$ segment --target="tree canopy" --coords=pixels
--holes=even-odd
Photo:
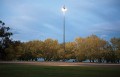
[[[0,22],[0,60],[17,60],[34,61],[32,60],[37,61],[38,58],[42,58],[46,61],[58,61],[62,60],[63,61],[71,59],[75,59],[76,61],[81,62],[85,60],[89,60],[91,62],[100,62],[98,63],[104,62],[119,63],[120,59],[120,38],[116,38],[114,37],[109,41],[105,41],[107,40],[102,39],[95,35],[91,35],[85,38],[79,37],[75,38],[75,40],[71,42],[66,42],[65,46],[66,50],[66,52],[64,52],[63,44],[58,42],[57,40],[52,40],[54,39],[49,38],[43,41],[39,40],[34,40],[26,42],[14,41],[11,38],[11,36],[14,34],[11,32],[9,32],[10,28],[5,26],[5,23],[1,21]]]

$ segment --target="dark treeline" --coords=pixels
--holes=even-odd
[[[67,42],[66,45],[66,52],[64,52],[63,45],[63,44],[58,43],[58,41],[49,38],[43,41],[37,40],[35,40],[27,42],[14,41],[10,39],[10,37],[12,34],[13,33],[9,32],[10,28],[9,27],[5,27],[5,23],[1,21],[0,22],[0,58],[1,62],[3,60],[7,61],[8,60],[12,60],[29,61],[37,60],[37,58],[44,58],[45,61],[58,61],[62,60],[63,61],[71,59],[75,59],[76,61],[81,62],[85,60],[89,60],[91,62],[96,62],[103,63],[101,62],[112,63],[119,63],[120,59],[120,38],[111,38],[110,42],[107,41],[98,37],[95,35],[91,35],[85,38],[81,38],[81,37],[76,38],[73,42]]]

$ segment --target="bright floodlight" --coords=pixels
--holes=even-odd
[[[63,14],[64,13],[68,10],[67,9],[64,5],[61,10],[62,10]]]

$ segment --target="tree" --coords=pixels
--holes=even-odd
[[[53,40],[49,38],[50,39],[46,39],[44,42],[43,53],[43,57],[45,60],[46,61],[56,60],[57,59],[57,55],[56,55],[59,48],[58,41],[57,40]]]
[[[92,59],[93,63],[95,59],[96,60],[99,62],[103,62],[102,61],[104,58],[103,53],[104,55],[104,47],[106,46],[107,42],[105,40],[101,39],[95,35],[92,35],[86,38],[87,50],[86,55],[87,53],[87,57],[90,61],[90,63]]]
[[[75,42],[68,42],[66,43],[66,47],[65,58],[68,59],[75,59]]]
[[[110,43],[111,41],[112,48],[115,55],[115,58],[116,62],[120,63],[119,62],[120,58],[120,38],[114,38],[116,37],[112,38],[111,37]]]
[[[26,42],[22,44],[22,53],[19,57],[19,60],[28,60],[26,61],[31,60],[37,60],[37,58],[42,57],[42,48],[43,44],[42,46],[43,42],[38,40],[34,40],[32,41]]]
[[[8,53],[5,52],[6,48],[9,48],[11,43],[13,42],[11,40],[10,37],[12,34],[13,33],[9,32],[10,28],[9,27],[5,27],[5,23],[1,21],[0,22],[0,60],[7,60]],[[12,51],[12,50],[11,49],[11,51]]]
[[[6,59],[7,60],[17,60],[18,58],[21,54],[22,49],[21,46],[22,43],[19,41],[12,41],[12,43],[8,46],[10,47],[6,48],[4,52],[7,54]]]
[[[75,49],[75,54],[76,60],[81,62],[85,60],[86,58],[86,54],[85,56],[86,52],[86,42],[84,38],[78,37],[80,38],[76,38],[75,41],[75,46],[76,44],[74,51]]]

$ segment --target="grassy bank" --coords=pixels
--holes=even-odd
[[[6,64],[2,63],[4,64],[0,64],[0,77],[120,77],[120,67],[114,67],[116,66],[111,67],[99,66],[101,67],[95,66],[44,66],[34,65],[18,64]]]

